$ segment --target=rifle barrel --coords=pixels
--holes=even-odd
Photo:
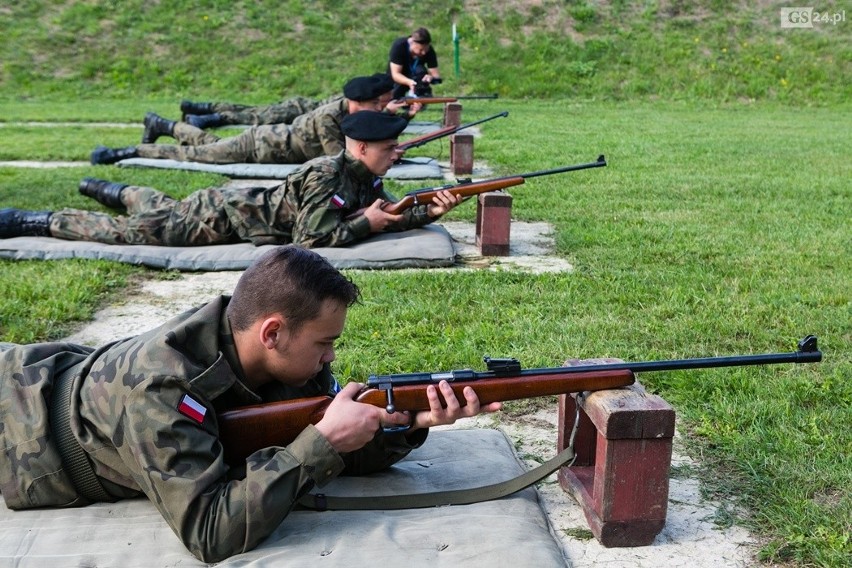
[[[415,373],[384,375],[371,375],[367,382],[367,386],[421,384],[446,380],[450,382],[463,380],[470,381],[506,376],[550,375],[563,373],[628,370],[634,372],[646,372],[741,366],[793,363],[809,363],[822,361],[822,353],[817,349],[817,336],[809,335],[799,342],[796,352],[683,359],[640,362],[630,362],[548,368],[528,369],[508,374],[497,371],[475,371],[467,369],[434,373]]]
[[[468,123],[454,127],[446,127],[433,133],[423,135],[423,136],[399,143],[398,149],[406,150],[418,147],[434,140],[457,133],[462,130],[500,117],[505,117],[509,115],[508,110],[503,112]]]
[[[518,177],[529,178],[548,175],[565,172],[593,168],[608,166],[604,155],[599,155],[596,161],[588,163],[568,166],[523,174],[520,174],[516,176],[508,176],[511,177]]]

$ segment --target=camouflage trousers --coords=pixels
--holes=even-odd
[[[215,164],[250,163],[272,164],[279,163],[303,163],[308,159],[294,148],[291,142],[292,135],[288,125],[282,124],[251,127],[236,136],[223,139],[186,123],[179,122],[175,126],[173,135],[179,144],[175,145],[159,144],[141,144],[136,147],[138,156],[144,158],[166,159]]]
[[[327,101],[310,99],[305,97],[297,96],[275,104],[255,106],[227,103],[213,103],[212,110],[221,116],[223,124],[232,125],[243,125],[290,124],[298,116],[314,110]]]
[[[153,188],[134,186],[128,186],[122,191],[121,198],[127,210],[127,215],[115,216],[105,213],[72,209],[63,209],[53,213],[50,224],[51,236],[68,240],[82,240],[113,244],[176,246],[193,246],[234,243],[241,241],[230,221],[224,207],[224,195],[221,190],[213,188],[197,191],[180,202]]]

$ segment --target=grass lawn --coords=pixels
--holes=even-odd
[[[646,374],[639,380],[673,404],[692,453],[702,463],[706,489],[731,507],[729,514],[762,537],[762,559],[805,565],[842,566],[852,560],[852,465],[852,389],[850,289],[850,160],[852,110],[847,106],[790,109],[777,104],[716,105],[707,103],[522,101],[467,101],[464,121],[509,109],[510,117],[485,124],[475,144],[476,157],[503,175],[592,161],[603,152],[609,167],[533,179],[512,190],[515,219],[553,223],[558,254],[574,263],[574,273],[537,275],[511,272],[352,272],[364,292],[364,305],[353,309],[335,368],[342,377],[363,379],[368,374],[481,366],[481,355],[518,357],[526,367],[553,366],[568,357],[612,356],[637,360],[790,351],[807,333],[819,336],[823,363]],[[0,340],[23,342],[58,338],[138,279],[169,277],[163,273],[102,262],[0,262]],[[0,168],[0,204],[27,208],[98,207],[76,193],[77,181],[88,175],[158,187],[178,197],[222,180],[213,175],[89,166],[48,170]],[[64,126],[49,128],[5,125],[0,143],[0,159],[85,159],[97,143],[135,144],[140,130]],[[68,118],[97,115],[90,103],[80,102],[79,112],[68,104]],[[451,220],[473,220],[475,209],[469,203],[452,212]],[[427,154],[447,156],[445,143],[424,146]],[[141,118],[146,103],[136,101],[133,112]],[[398,191],[427,184],[393,184]]]

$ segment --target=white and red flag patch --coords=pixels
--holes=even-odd
[[[331,199],[331,203],[338,208],[342,208],[345,204],[345,200],[340,197],[339,195],[335,194],[334,194]]]
[[[187,394],[185,394],[181,399],[178,409],[181,413],[185,415],[199,423],[202,423],[205,417],[207,411],[206,407]]]

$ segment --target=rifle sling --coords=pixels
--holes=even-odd
[[[298,503],[304,507],[321,511],[328,510],[389,510],[432,507],[469,504],[502,498],[529,487],[542,480],[574,459],[574,448],[570,444],[567,448],[546,462],[512,479],[488,485],[473,488],[414,494],[348,497],[340,496],[330,496],[320,493],[310,493],[299,499]]]

